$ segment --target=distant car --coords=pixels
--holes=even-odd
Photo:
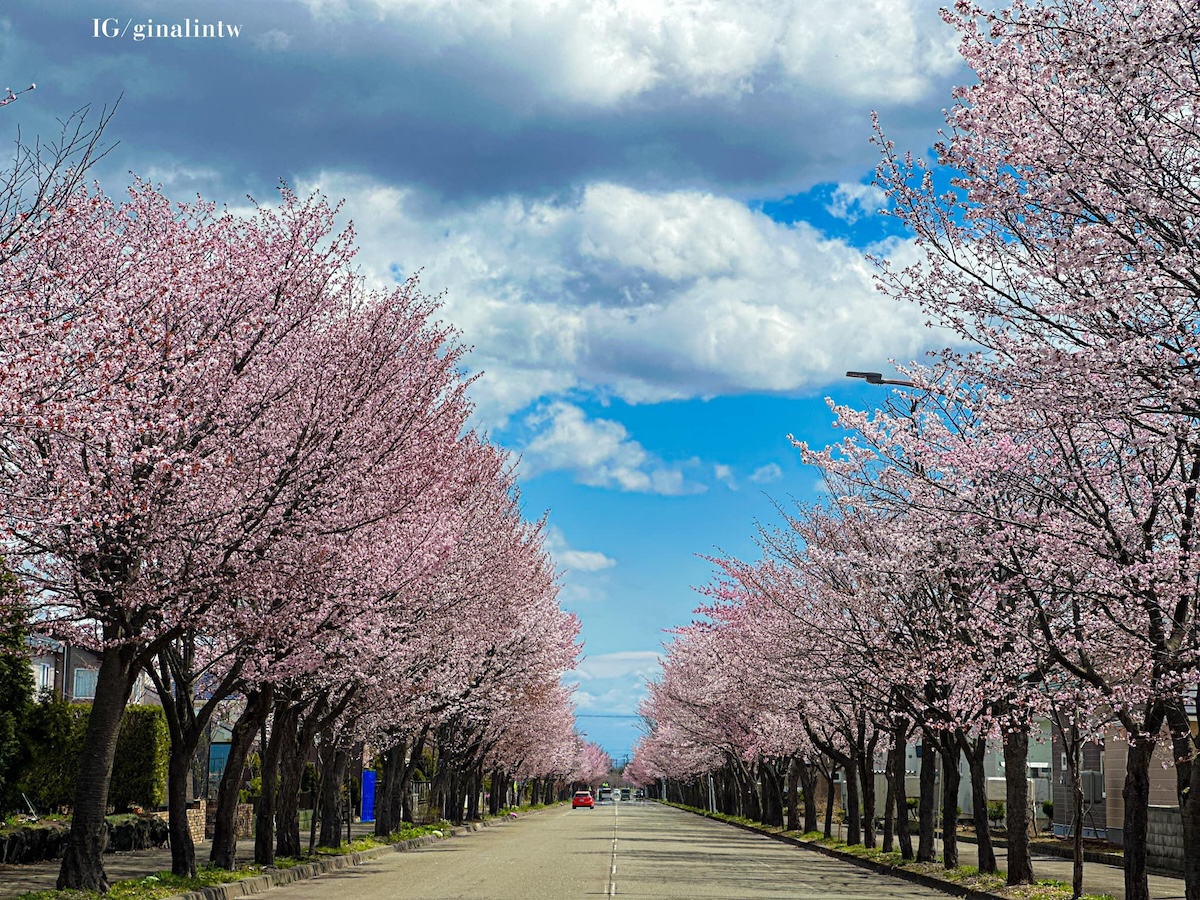
[[[612,789],[607,787],[600,787],[598,798],[599,802],[612,801]]]
[[[583,808],[594,809],[595,802],[590,791],[577,791],[573,796],[572,803],[572,809]]]
[[[622,788],[620,793],[622,801],[627,801],[631,799],[631,789],[627,788]]]

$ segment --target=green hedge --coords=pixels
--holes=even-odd
[[[30,714],[30,740],[33,747],[32,757],[21,776],[19,783],[41,813],[73,804],[80,755],[85,738],[90,708],[88,704],[68,704],[56,698],[37,703]],[[116,752],[109,801],[117,811],[136,806],[151,809],[161,805],[165,797],[169,748],[169,734],[163,709],[155,706],[129,706],[124,712]]]
[[[169,730],[163,708],[156,706],[129,706],[124,712],[117,747],[109,799],[110,804],[119,810],[136,806],[153,810],[165,801],[169,754]]]
[[[28,716],[28,733],[31,755],[18,780],[21,790],[29,797],[40,813],[52,812],[73,803],[75,785],[90,706],[79,704],[69,704],[57,698],[48,698],[36,703]]]
[[[26,634],[28,608],[20,594],[15,579],[4,566],[4,561],[0,558],[0,812],[20,805],[17,780],[30,755],[26,734],[28,726],[27,720],[34,701],[34,679],[27,655]]]

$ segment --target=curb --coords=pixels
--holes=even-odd
[[[696,815],[755,834],[811,851],[867,869],[877,874],[893,877],[969,900],[1011,900],[1001,895],[968,887],[920,873],[869,860],[855,855],[779,833],[769,833],[741,823],[729,822],[686,809]]]
[[[1083,861],[1097,864],[1108,865],[1123,868],[1124,864],[1124,857],[1120,854],[1102,851],[1084,849]],[[1036,843],[1031,841],[1029,845],[1030,853],[1066,859],[1073,859],[1071,848],[1041,843]],[[1006,839],[993,837],[992,842],[995,847],[1006,848],[1008,844]],[[959,835],[958,840],[962,842],[977,844],[978,838]],[[1173,877],[1178,877],[1178,874],[1164,870],[1163,874],[1168,874]]]
[[[227,900],[262,893],[277,887],[298,881],[310,879],[326,873],[357,866],[390,853],[414,850],[431,843],[477,831],[494,823],[483,821],[451,827],[442,838],[432,835],[426,835],[389,845],[327,858],[285,869],[271,869],[258,876],[212,886],[172,896],[166,900]],[[507,817],[499,819],[497,823],[511,820]],[[530,814],[525,812],[518,817]]]

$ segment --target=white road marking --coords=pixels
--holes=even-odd
[[[613,836],[611,862],[611,871],[607,894],[609,896],[615,896],[617,892],[615,880],[616,866],[617,842],[617,832],[618,826],[619,806],[614,803],[614,813]]]

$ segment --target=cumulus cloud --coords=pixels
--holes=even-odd
[[[781,467],[775,463],[770,463],[756,469],[750,477],[751,481],[757,484],[763,484],[775,482],[783,478],[783,472]]]
[[[886,193],[878,186],[871,184],[854,183],[852,184],[838,184],[826,209],[831,215],[851,223],[855,222],[864,217],[874,215],[887,204]]]
[[[390,27],[418,53],[431,56],[468,55],[502,60],[506,67],[524,69],[541,89],[580,104],[607,106],[663,89],[698,97],[731,97],[782,89],[820,90],[835,96],[913,98],[928,89],[930,77],[947,73],[956,63],[953,40],[938,18],[936,7],[921,0],[865,0],[849,4],[836,0],[564,0],[551,4],[535,0],[303,0],[318,18],[375,17],[375,27]]]
[[[718,463],[714,465],[714,477],[732,490],[737,490],[737,484],[732,467]]]
[[[581,408],[562,401],[555,401],[538,409],[527,418],[526,423],[536,434],[525,446],[523,454],[523,474],[531,476],[547,470],[569,471],[582,484],[599,487],[611,487],[628,492],[675,495],[705,491],[705,486],[689,482],[680,466],[664,464],[629,436],[623,424],[613,420],[589,419]]]
[[[606,654],[588,655],[570,676],[581,681],[591,681],[597,679],[611,679],[635,676],[641,679],[656,677],[661,671],[661,654],[654,651],[624,651]]]
[[[574,694],[575,706],[582,711],[593,711],[603,717],[636,714],[639,704],[646,696],[647,682],[661,675],[661,654],[651,651],[626,651],[587,656],[575,671],[567,673],[564,682],[577,682],[583,687]],[[619,720],[603,724],[612,739],[617,739],[617,732],[627,729],[638,729],[638,720],[632,717],[624,721]],[[601,730],[602,722],[589,720],[586,725],[593,733]]]
[[[555,526],[549,526],[546,531],[547,546],[555,560],[570,571],[577,572],[594,572],[611,568],[616,565],[616,561],[602,552],[579,550],[569,546],[561,530]]]
[[[783,225],[731,198],[698,191],[647,192],[612,183],[594,183],[572,194],[537,200],[512,196],[461,206],[434,203],[414,188],[386,186],[362,177],[330,172],[305,185],[345,199],[358,228],[361,264],[382,283],[422,267],[422,283],[429,292],[446,291],[445,312],[475,349],[469,364],[484,371],[477,394],[485,423],[496,428],[540,397],[576,389],[603,391],[634,403],[748,392],[791,392],[817,388],[852,368],[877,367],[882,359],[917,357],[931,341],[918,310],[880,295],[872,284],[872,269],[860,250],[825,236],[803,222]],[[609,465],[602,477],[632,490],[673,491],[669,482],[646,483],[631,474],[646,469],[639,449],[609,425],[586,424],[558,406],[544,421],[552,429],[536,447],[543,459],[584,458],[588,441]],[[900,263],[916,258],[910,243],[896,241],[874,249]]]

